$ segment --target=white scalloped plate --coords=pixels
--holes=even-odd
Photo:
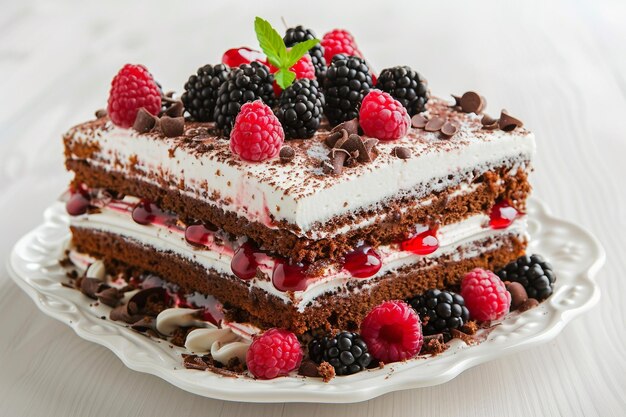
[[[184,390],[203,396],[220,399],[250,402],[310,402],[339,403],[363,401],[393,391],[437,385],[449,381],[468,368],[551,340],[575,317],[590,309],[599,300],[600,292],[594,278],[605,261],[605,253],[601,245],[590,233],[575,225],[551,216],[545,206],[536,199],[529,200],[529,229],[531,236],[529,252],[542,254],[553,263],[557,276],[555,293],[538,307],[522,313],[511,313],[478,345],[468,346],[459,340],[453,340],[449,349],[436,357],[419,358],[346,377],[336,377],[328,384],[314,378],[288,377],[267,381],[222,376],[212,373],[181,368],[181,349],[170,347],[169,343],[149,338],[112,321],[99,318],[108,315],[109,308],[105,306],[90,307],[91,301],[79,292],[61,285],[65,278],[65,270],[58,262],[70,239],[67,216],[61,203],[57,203],[46,210],[43,224],[23,237],[15,246],[9,259],[8,270],[15,281],[35,302],[44,313],[71,326],[78,335],[90,341],[103,345],[115,353],[127,367],[137,371],[153,374]]]

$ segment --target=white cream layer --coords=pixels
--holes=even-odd
[[[288,303],[293,303],[301,312],[318,297],[323,294],[345,288],[351,281],[372,282],[387,273],[396,271],[403,267],[417,263],[424,258],[436,258],[443,255],[451,255],[452,260],[459,260],[476,256],[483,252],[498,248],[501,243],[495,238],[490,247],[473,246],[473,242],[506,235],[512,235],[526,239],[526,217],[519,217],[508,229],[494,230],[489,227],[489,216],[480,214],[468,218],[460,222],[441,227],[438,231],[439,248],[430,255],[422,256],[409,252],[403,251],[391,246],[382,246],[377,249],[382,259],[382,266],[378,273],[369,278],[354,278],[345,270],[337,270],[333,267],[329,268],[323,276],[312,281],[306,290],[294,292],[282,292],[275,288],[271,280],[274,262],[270,257],[260,268],[266,279],[253,278],[249,283],[251,287],[256,286]],[[188,244],[181,231],[155,225],[140,225],[134,222],[128,213],[105,208],[99,213],[70,217],[70,221],[73,226],[116,234],[136,241],[159,251],[172,252],[212,270],[238,280],[231,270],[232,251],[225,247],[217,247],[210,249],[198,249]]]
[[[179,189],[188,196],[209,202],[250,220],[260,222],[269,227],[275,227],[271,219],[283,220],[300,228],[299,235],[317,239],[323,237],[317,230],[328,219],[366,209],[375,209],[389,200],[401,197],[421,198],[431,193],[472,180],[473,176],[503,165],[510,165],[514,170],[527,168],[524,161],[530,161],[535,150],[534,134],[522,130],[506,132],[496,130],[479,134],[467,126],[460,126],[459,132],[450,140],[442,142],[437,133],[421,132],[419,138],[403,138],[395,141],[381,142],[377,147],[380,155],[371,163],[348,169],[339,177],[322,176],[320,170],[305,161],[305,155],[297,155],[291,164],[277,164],[273,161],[258,163],[242,163],[234,157],[220,158],[213,152],[198,153],[177,145],[178,139],[156,138],[113,126],[108,122],[106,126],[90,133],[79,130],[72,132],[74,140],[99,149],[89,161],[91,166],[109,171],[122,172],[130,178],[137,178],[164,188]],[[325,159],[329,149],[320,141],[312,139],[308,155]],[[394,146],[403,146],[410,149],[412,157],[404,160],[391,156]],[[220,195],[218,202],[212,199],[212,195]],[[157,179],[150,178],[149,174],[155,174]]]

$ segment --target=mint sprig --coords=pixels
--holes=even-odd
[[[318,39],[306,40],[295,45],[288,50],[280,34],[272,27],[270,23],[259,17],[255,17],[255,31],[261,48],[271,64],[279,70],[274,74],[277,84],[283,89],[291,85],[296,78],[296,73],[290,70],[309,50],[320,42]]]

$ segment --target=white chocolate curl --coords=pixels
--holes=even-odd
[[[250,341],[242,338],[236,334],[229,328],[222,329],[212,328],[207,328],[203,329],[195,329],[187,335],[185,346],[189,351],[196,353],[205,353],[210,352],[213,359],[225,364],[235,357],[239,359],[241,363],[245,363],[247,351],[250,345]]]
[[[87,278],[94,278],[99,280],[104,281],[106,274],[105,265],[100,259],[94,262],[87,268],[86,275]]]

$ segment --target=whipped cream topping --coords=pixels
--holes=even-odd
[[[311,281],[305,290],[292,292],[284,292],[277,289],[271,279],[275,263],[270,256],[259,266],[263,277],[247,281],[248,285],[258,287],[288,303],[294,304],[301,311],[316,300],[320,295],[353,285],[352,291],[359,291],[376,282],[378,278],[407,266],[419,264],[425,260],[445,255],[455,261],[476,256],[485,251],[497,248],[503,243],[496,238],[511,235],[526,240],[526,220],[523,216],[518,218],[508,228],[496,230],[489,227],[489,215],[478,214],[453,224],[442,226],[437,233],[439,248],[431,255],[420,255],[401,250],[395,245],[380,246],[376,249],[382,259],[382,266],[376,274],[368,278],[354,278],[348,271],[335,266],[329,266],[322,276]],[[134,222],[128,212],[105,207],[98,213],[70,217],[70,222],[74,226],[117,234],[160,251],[175,253],[212,271],[235,280],[240,279],[232,274],[231,265],[233,251],[226,246],[198,248],[190,245],[185,241],[184,235],[179,229],[156,225],[141,225]],[[493,238],[489,246],[477,247],[474,242],[483,241],[489,238]]]
[[[297,151],[292,163],[283,164],[277,159],[256,163],[247,163],[230,154],[227,140],[209,136],[195,140],[191,128],[181,138],[164,138],[120,128],[103,119],[79,126],[68,132],[65,139],[93,150],[87,160],[92,167],[115,172],[166,188],[175,189],[193,198],[203,200],[252,221],[260,222],[269,227],[278,227],[277,222],[282,221],[294,226],[294,233],[310,237],[332,217],[376,208],[389,200],[403,197],[422,198],[433,192],[471,180],[482,173],[506,164],[524,169],[534,153],[535,143],[533,134],[520,128],[510,132],[482,130],[479,115],[454,113],[441,100],[430,100],[427,114],[450,114],[460,129],[452,139],[441,140],[437,133],[413,129],[402,139],[377,144],[378,156],[373,162],[346,169],[341,176],[323,175],[319,164],[326,159],[329,150],[323,142],[327,132],[319,131],[314,138],[304,141],[291,141],[290,145]],[[408,159],[401,159],[394,156],[392,151],[397,145],[407,148],[412,156]],[[82,160],[84,155],[68,155],[72,159]]]

